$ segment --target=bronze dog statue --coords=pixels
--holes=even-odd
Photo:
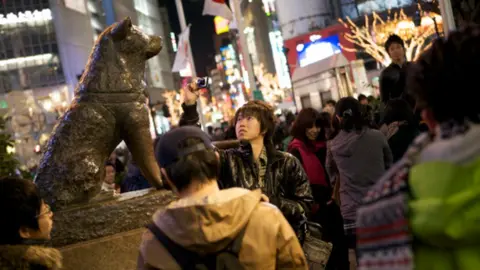
[[[162,47],[162,39],[157,36],[148,36],[133,25],[129,17],[113,25],[100,34],[93,48],[84,72],[75,91],[74,100],[55,128],[43,155],[34,181],[46,203],[58,209],[68,205],[87,202],[100,193],[105,173],[104,164],[115,147],[124,140],[139,167],[152,186],[160,188],[162,183],[158,166],[153,153],[153,144],[149,129],[149,112],[146,102],[144,77],[146,60],[158,54]]]

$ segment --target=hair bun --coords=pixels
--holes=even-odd
[[[342,113],[342,117],[351,116],[353,115],[352,109],[348,109],[346,110]]]

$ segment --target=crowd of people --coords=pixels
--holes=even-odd
[[[297,115],[287,114],[279,122],[272,106],[262,101],[250,101],[237,110],[228,132],[237,145],[223,149],[213,146],[212,139],[222,138],[222,130],[212,130],[210,136],[199,129],[197,106],[198,91],[193,83],[184,89],[183,114],[178,126],[164,135],[155,143],[155,152],[164,183],[178,195],[178,200],[153,215],[152,222],[143,235],[137,269],[241,269],[319,269],[301,247],[308,241],[311,224],[321,224],[321,239],[334,245],[325,269],[419,269],[472,270],[480,268],[480,189],[478,177],[480,165],[480,111],[474,96],[476,81],[475,73],[480,61],[480,27],[471,26],[444,39],[439,38],[415,63],[406,63],[404,42],[397,36],[390,36],[385,47],[394,62],[381,74],[381,93],[380,102],[364,96],[342,98],[336,102],[332,101],[320,112],[312,108],[303,108]],[[28,269],[32,265],[40,265],[45,269],[57,269],[61,264],[59,251],[38,245],[34,240],[48,239],[52,226],[52,212],[38,195],[34,184],[30,181],[8,177],[0,180],[0,208],[6,217],[0,221],[0,269]],[[111,159],[104,189],[109,190],[120,188],[113,185],[117,158]],[[32,259],[32,247],[52,256],[44,260]],[[132,189],[141,187],[125,184]]]

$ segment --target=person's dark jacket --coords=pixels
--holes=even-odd
[[[266,172],[264,178],[264,187],[260,187],[258,181],[258,169],[254,162],[252,149],[250,144],[242,142],[240,147],[232,149],[222,150],[218,149],[221,161],[219,181],[220,188],[240,187],[252,190],[261,188],[263,193],[268,196],[270,201],[280,209],[299,236],[302,236],[301,231],[311,208],[313,202],[313,198],[307,176],[300,162],[291,154],[275,150],[271,151],[267,151],[268,159]],[[184,111],[180,121],[180,125],[198,125],[198,114],[196,110],[196,105],[187,106],[182,104]]]
[[[409,125],[405,125],[400,127],[398,131],[391,137],[388,139],[388,143],[392,152],[393,157],[393,161],[396,162],[401,159],[409,147],[410,145],[419,134],[419,130],[414,126]]]
[[[236,140],[236,135],[235,128],[234,126],[230,126],[226,129],[224,139],[227,140]]]
[[[414,98],[407,93],[406,89],[406,85],[407,71],[410,64],[407,61],[402,67],[394,63],[391,64],[382,71],[380,77],[380,94],[381,100],[383,104],[387,104],[389,100],[402,98],[406,100],[412,108],[415,108],[415,102]]]
[[[150,188],[151,186],[148,181],[143,175],[139,168],[133,160],[132,160],[130,164],[128,166],[128,171],[121,185],[121,193],[135,191]]]
[[[416,125],[405,123],[407,122],[394,122],[387,125],[383,125],[381,128],[382,133],[387,137],[388,143],[391,150],[393,158],[393,162],[396,162],[402,158],[410,145],[414,140],[420,133],[419,129]]]

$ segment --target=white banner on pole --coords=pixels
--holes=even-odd
[[[233,16],[232,12],[228,7],[225,2],[225,0],[205,0],[204,8],[203,11],[203,15],[221,16],[229,21],[233,21]]]
[[[190,25],[179,35],[178,50],[175,59],[174,64],[172,68],[172,72],[179,72],[188,68],[190,59],[190,43],[189,39],[190,29]]]

